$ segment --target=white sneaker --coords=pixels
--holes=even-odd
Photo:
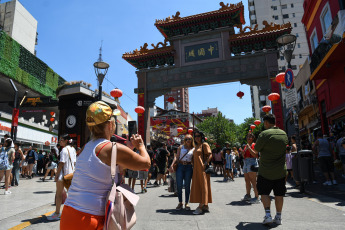
[[[331,181],[327,181],[323,183],[323,185],[328,186],[332,185]]]
[[[199,207],[192,213],[195,215],[199,215],[203,213],[202,209],[200,209]]]
[[[276,223],[277,225],[281,225],[282,224],[282,220],[281,217],[275,216],[274,221],[273,219],[274,223]]]
[[[271,216],[266,216],[265,215],[264,220],[262,224],[264,224],[264,225],[273,223],[273,220]]]
[[[11,193],[12,192],[8,190],[4,192],[4,195],[10,195]]]
[[[60,220],[61,214],[58,214],[54,212],[54,213],[49,216],[47,216],[47,220],[51,221],[56,220]]]
[[[337,185],[337,181],[335,180],[332,181],[333,185]]]

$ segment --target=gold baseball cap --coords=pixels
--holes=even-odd
[[[88,108],[86,112],[86,124],[89,126],[94,126],[105,122],[109,120],[114,114],[114,113],[110,106],[104,102],[102,101],[99,101],[92,103]]]

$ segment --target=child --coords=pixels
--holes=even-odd
[[[231,154],[231,150],[230,148],[226,148],[225,161],[226,161],[225,168],[225,179],[226,177],[229,182],[230,178],[233,182],[234,181],[233,170],[232,172],[233,164],[233,155]]]
[[[285,183],[290,173],[290,177],[293,178],[292,166],[292,162],[291,147],[287,145],[286,148],[286,163],[287,171]]]

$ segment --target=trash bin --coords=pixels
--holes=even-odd
[[[300,150],[298,153],[299,167],[299,171],[300,181],[303,182],[312,182],[313,180],[313,154],[311,150]]]
[[[291,153],[293,157],[292,160],[292,167],[294,179],[296,182],[300,182],[300,192],[304,193],[304,188],[305,182],[312,182],[313,178],[313,155],[311,150],[299,150],[301,151]]]

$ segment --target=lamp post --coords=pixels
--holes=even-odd
[[[279,49],[279,51],[283,54],[285,58],[288,63],[288,68],[292,68],[291,63],[292,56],[296,43],[296,36],[292,34],[286,34],[277,38],[276,41],[278,45]],[[299,128],[298,115],[296,111],[296,108],[293,108],[294,121],[296,140],[297,149],[300,150],[301,148],[300,141]]]
[[[102,45],[100,48],[100,52],[99,56],[98,61],[93,64],[96,76],[97,76],[99,86],[99,90],[97,98],[98,100],[102,100],[102,84],[106,74],[107,74],[108,68],[110,67],[108,63],[104,62],[103,63],[102,56]]]

